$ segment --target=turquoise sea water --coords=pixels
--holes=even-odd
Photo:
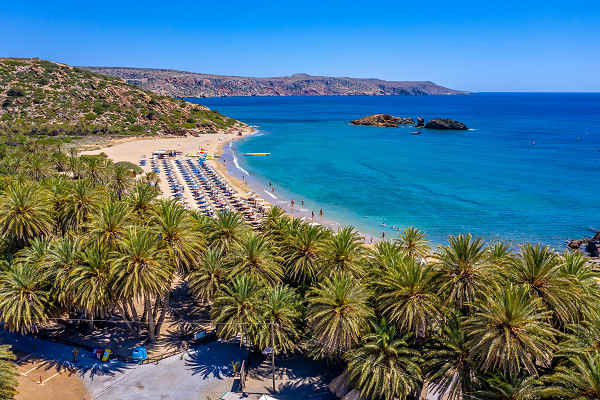
[[[444,243],[448,234],[470,232],[488,239],[504,239],[517,243],[524,241],[540,242],[563,248],[565,239],[590,236],[590,227],[600,227],[600,94],[476,94],[465,96],[382,97],[262,97],[190,99],[261,128],[259,134],[237,142],[232,146],[240,167],[250,174],[249,180],[259,190],[269,181],[275,185],[275,194],[282,202],[305,200],[305,209],[324,210],[325,216],[344,224],[355,224],[361,231],[374,235],[395,235],[392,227],[416,226],[426,231],[433,242]],[[397,116],[447,117],[464,122],[471,130],[462,132],[421,130],[423,135],[411,135],[412,128],[380,128],[349,125],[347,121],[374,113],[389,113]],[[242,156],[246,152],[271,152],[269,157]]]

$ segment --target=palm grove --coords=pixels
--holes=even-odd
[[[134,177],[135,166],[112,162],[102,156],[78,156],[75,151],[64,152],[59,141],[34,140],[16,146],[0,145],[0,226],[4,258],[0,267],[0,318],[5,329],[28,334],[47,322],[81,318],[93,327],[95,319],[119,318],[134,332],[156,342],[166,315],[169,296],[175,280],[184,280],[191,293],[208,306],[221,338],[239,338],[244,345],[259,350],[273,344],[277,355],[299,352],[345,368],[349,381],[367,400],[417,398],[425,384],[429,391],[452,399],[534,399],[543,398],[600,399],[600,331],[597,284],[598,274],[581,254],[574,252],[559,254],[545,246],[525,244],[516,252],[501,242],[488,244],[470,235],[450,236],[448,245],[432,249],[421,232],[413,227],[403,231],[398,239],[365,246],[355,228],[347,227],[335,232],[291,218],[275,207],[267,214],[258,230],[251,229],[238,214],[225,212],[212,219],[186,209],[175,201],[159,199],[156,173]],[[16,385],[8,348],[0,346],[0,394],[12,396]]]

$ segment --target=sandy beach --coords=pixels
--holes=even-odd
[[[255,131],[251,128],[241,134],[208,134],[200,136],[146,137],[139,137],[119,139],[114,139],[94,150],[85,150],[80,153],[86,155],[97,155],[103,153],[114,162],[127,161],[139,165],[139,161],[144,158],[148,160],[152,157],[152,153],[158,149],[181,151],[184,155],[197,153],[200,149],[205,149],[209,155],[221,156],[225,145],[230,142],[251,135]],[[226,179],[239,196],[246,198],[251,190],[244,182],[228,174],[226,167],[218,157],[208,161],[209,165],[216,169],[221,176]],[[169,197],[169,190],[165,180],[161,179],[159,186],[163,197]],[[148,162],[143,168],[145,172],[149,172],[151,168]]]
[[[95,155],[105,153],[112,161],[127,161],[139,165],[139,161],[144,158],[148,160],[152,157],[152,152],[160,149],[180,151],[184,154],[196,153],[202,148],[212,155],[219,157],[208,160],[208,164],[215,169],[222,178],[226,180],[239,197],[246,199],[249,192],[256,193],[253,197],[262,198],[267,205],[276,205],[282,207],[290,216],[305,218],[305,220],[319,223],[335,231],[342,225],[338,223],[319,216],[316,209],[314,220],[311,216],[309,210],[300,211],[300,200],[296,207],[292,208],[288,202],[280,201],[274,202],[270,197],[263,194],[263,190],[257,187],[252,188],[245,182],[229,173],[226,158],[222,156],[226,145],[231,142],[252,135],[255,131],[251,128],[242,135],[224,134],[209,134],[201,136],[173,137],[142,137],[119,139],[115,139],[93,150],[81,151],[85,155]],[[171,198],[169,187],[162,175],[159,185],[163,198]],[[184,198],[188,204],[195,204],[191,195],[187,189],[184,193]],[[375,241],[378,239],[362,233],[366,242]],[[148,162],[143,168],[145,172],[151,171],[151,167]]]

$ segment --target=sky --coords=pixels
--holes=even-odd
[[[428,80],[451,88],[474,91],[600,91],[600,1],[563,0],[411,1],[264,1],[222,1],[154,0],[138,1],[0,0],[0,57],[37,57],[73,65],[165,68],[216,74],[246,76],[284,76],[299,72],[315,75],[362,77],[392,80]]]

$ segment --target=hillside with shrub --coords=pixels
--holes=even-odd
[[[127,84],[117,78],[98,74],[71,66],[38,59],[14,59],[0,58],[0,134],[51,135],[85,135],[98,134],[117,135],[124,134],[147,135],[193,135],[220,132],[235,132],[247,126],[242,123],[203,106],[172,98],[155,94]]]

